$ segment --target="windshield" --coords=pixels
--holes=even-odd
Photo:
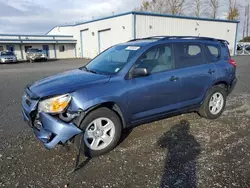
[[[13,52],[1,52],[1,55],[5,56],[14,55]]]
[[[43,50],[37,49],[30,49],[27,51],[32,52],[43,52]]]
[[[115,74],[119,72],[129,61],[134,55],[139,48],[140,50],[140,47],[134,46],[129,46],[125,45],[127,46],[114,46],[104,52],[98,56],[88,64],[85,68],[90,71],[93,72],[101,74]]]

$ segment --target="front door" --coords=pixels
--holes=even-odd
[[[14,52],[14,46],[12,45],[8,45],[6,46],[8,51],[13,52]]]
[[[47,57],[49,57],[49,45],[43,45],[43,49],[46,53]]]
[[[150,76],[133,78],[127,80],[128,84],[131,89],[128,93],[128,105],[132,118],[131,120],[132,122],[148,118],[155,116],[160,115],[169,111],[177,110],[178,108],[179,97],[178,93],[180,88],[179,73],[175,68],[172,45],[163,45],[155,47],[151,49],[147,52],[141,56],[131,71],[136,68],[146,68]]]
[[[212,63],[208,62],[203,44],[199,43],[187,42],[180,43],[182,42],[174,44],[175,54],[175,58],[177,66],[181,75],[180,82],[181,82],[180,95],[180,102],[179,107],[182,108],[194,106],[199,105],[202,101],[206,92],[212,84],[216,77],[216,66]]]

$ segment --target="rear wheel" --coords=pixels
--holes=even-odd
[[[206,118],[209,119],[215,119],[219,117],[220,117],[224,110],[226,103],[226,91],[224,87],[217,85],[218,86],[213,86],[208,92],[206,97],[203,103],[198,112],[201,116]]]
[[[83,136],[80,135],[76,136],[75,141],[75,145],[79,148],[80,143],[80,139],[82,138],[81,145],[80,147],[87,157],[95,157],[106,153],[112,150],[118,143],[120,139],[121,134],[122,126],[120,119],[117,115],[116,113],[109,109],[104,107],[103,107],[89,113],[84,119],[80,126],[80,127],[83,131]]]

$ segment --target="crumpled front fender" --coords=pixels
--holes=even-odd
[[[46,113],[43,112],[39,114],[39,118],[42,125],[40,129],[41,130],[34,128],[34,132],[36,136],[44,145],[47,149],[51,149],[55,147],[59,142],[64,143],[70,139],[74,136],[81,133],[82,132],[75,124],[71,123],[66,123]]]

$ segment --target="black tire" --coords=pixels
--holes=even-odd
[[[225,108],[226,104],[227,93],[225,87],[222,85],[216,85],[212,87],[211,87],[208,92],[203,103],[199,109],[198,111],[199,115],[205,118],[210,119],[216,119],[220,117],[223,112]],[[216,114],[212,114],[210,111],[209,107],[209,103],[211,98],[215,93],[221,93],[223,97],[224,101],[224,103],[222,109]]]
[[[84,135],[85,131],[90,123],[94,120],[98,118],[103,117],[110,119],[114,124],[115,128],[115,132],[114,137],[110,144],[108,146],[101,150],[92,150],[88,147],[84,141],[84,136],[83,136],[79,135],[75,137],[74,142],[76,148],[79,148],[80,143],[80,139],[82,138],[81,149],[87,157],[91,157],[90,158],[99,156],[104,154],[114,149],[117,145],[120,139],[121,135],[122,128],[122,124],[120,119],[115,112],[105,107],[102,107],[90,112],[84,119],[81,124],[80,127],[83,131],[83,135]]]

